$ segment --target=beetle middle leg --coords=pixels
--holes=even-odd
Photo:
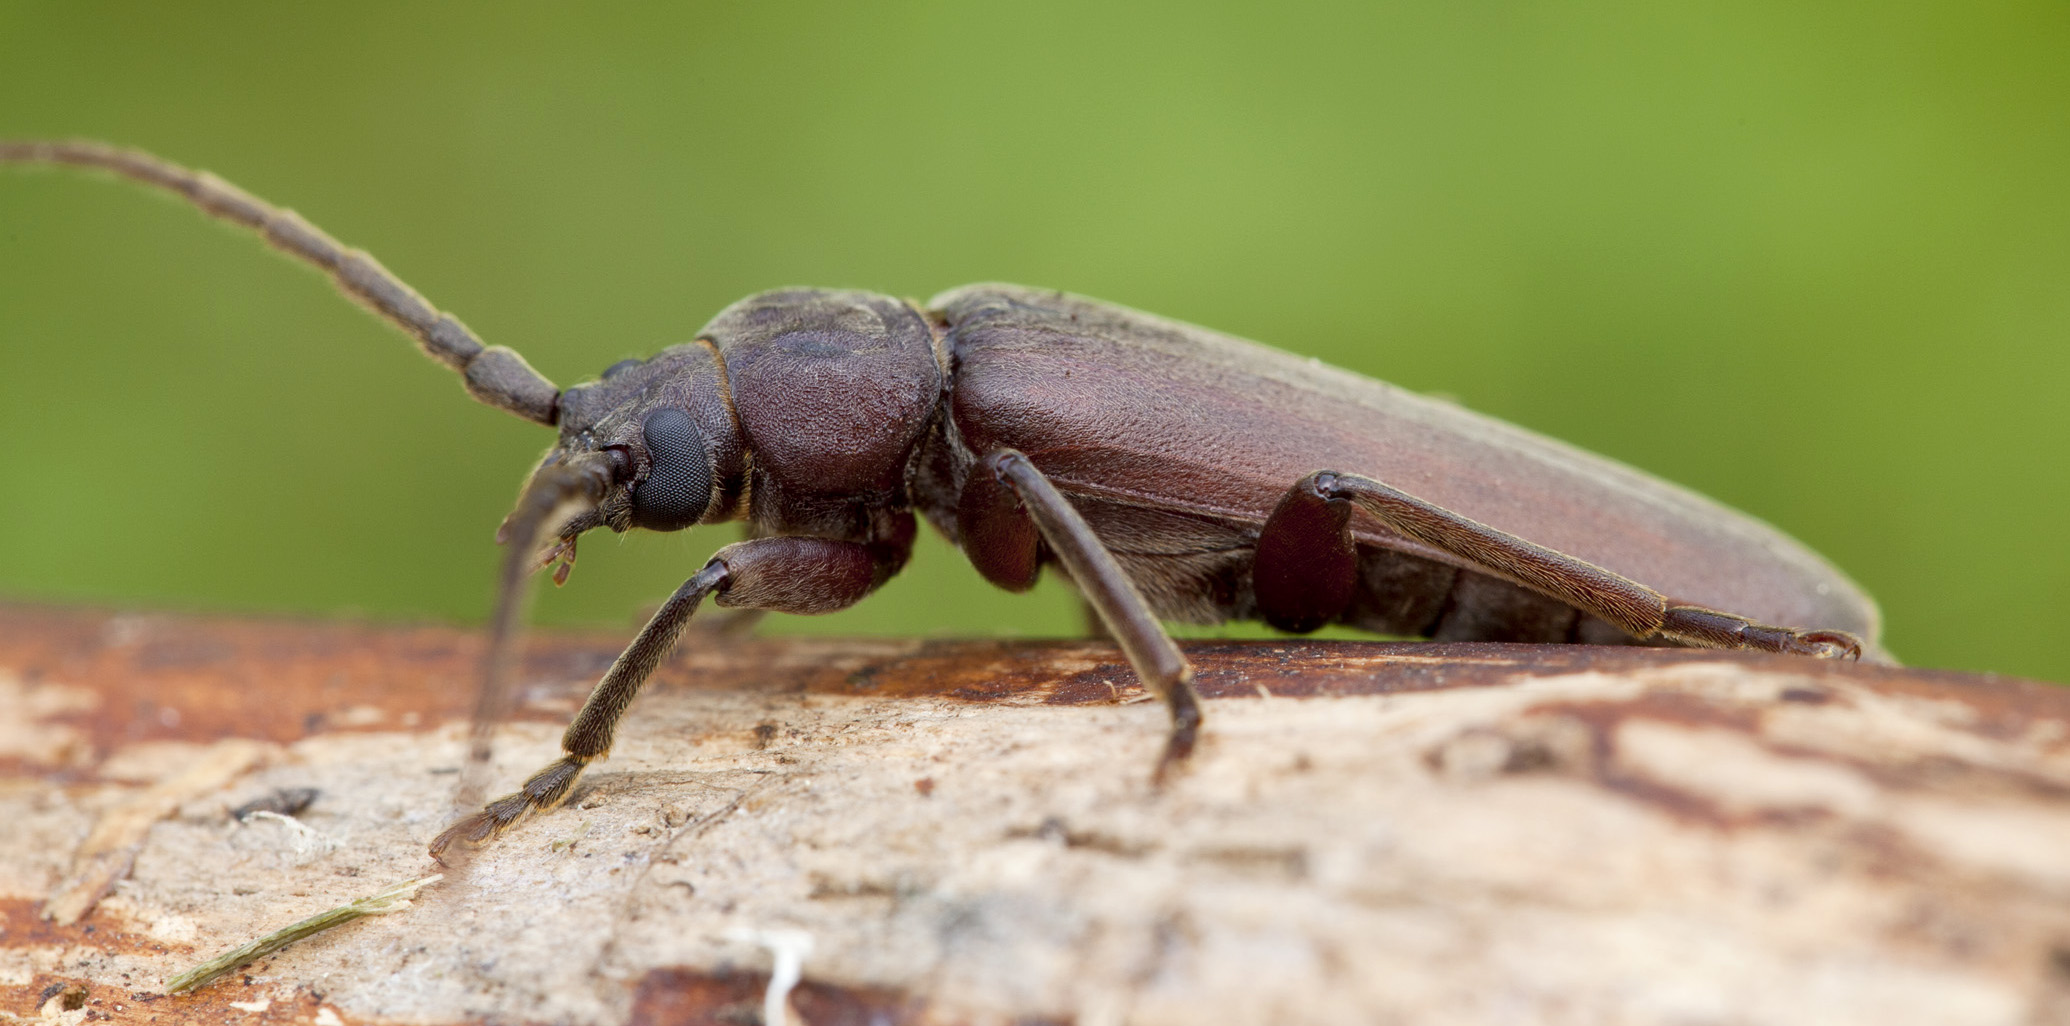
[[[495,800],[444,830],[430,845],[431,856],[439,858],[456,843],[472,845],[487,842],[531,813],[556,807],[568,797],[586,766],[609,755],[620,720],[647,680],[675,646],[698,607],[710,595],[717,605],[803,614],[829,613],[860,601],[903,566],[911,551],[915,526],[910,514],[895,519],[885,540],[869,543],[805,537],[760,538],[725,546],[662,605],[598,683],[562,737],[563,756],[530,777],[518,791]]]
[[[1084,598],[1122,650],[1144,686],[1166,702],[1173,725],[1154,777],[1159,783],[1193,751],[1202,716],[1190,666],[1139,591],[1082,516],[1024,454],[1007,448],[985,456],[965,487],[956,512],[967,555],[988,580],[1014,591],[1032,586],[1039,569],[1039,540],[1062,563]]]
[[[1861,641],[1843,631],[1799,629],[1762,624],[1742,616],[1674,601],[1639,583],[1579,559],[1502,532],[1366,477],[1321,470],[1304,478],[1290,490],[1265,525],[1258,542],[1252,578],[1261,613],[1273,626],[1306,631],[1333,619],[1349,605],[1356,582],[1357,557],[1349,526],[1350,507],[1357,505],[1400,534],[1453,555],[1489,573],[1597,617],[1640,639],[1659,638],[1699,647],[1748,649],[1831,658],[1860,658]]]

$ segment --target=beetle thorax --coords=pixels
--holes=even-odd
[[[748,461],[750,518],[770,533],[858,539],[871,536],[882,512],[904,507],[906,471],[940,401],[943,380],[928,323],[911,305],[891,297],[862,292],[800,289],[766,293],[745,299],[721,312],[702,333],[719,352]]]

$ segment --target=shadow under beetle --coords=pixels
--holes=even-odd
[[[1446,640],[1667,644],[1883,660],[1876,606],[1846,575],[1774,528],[1667,482],[1483,415],[1228,336],[1082,297],[999,284],[957,288],[923,304],[855,290],[786,289],[749,297],[724,310],[690,342],[611,366],[599,379],[560,391],[508,347],[488,347],[365,254],[216,178],[140,153],[84,142],[0,142],[0,161],[102,168],[173,192],[328,272],[344,292],[413,336],[428,355],[460,373],[475,399],[560,432],[497,535],[507,546],[478,715],[475,760],[486,757],[482,725],[495,721],[528,575],[547,564],[564,581],[582,534],[596,527],[665,531],[745,519],[751,538],[722,548],[660,607],[597,685],[563,737],[564,757],[439,835],[431,851],[487,840],[528,814],[564,801],[585,766],[609,753],[617,721],[702,603],[814,615],[860,601],[906,564],[920,514],[957,544],[987,581],[1016,592],[1032,587],[1044,564],[1060,565],[1172,718],[1159,778],[1193,749],[1202,718],[1189,667],[1159,618],[1205,623],[1251,618],[1296,633],[1331,624]]]

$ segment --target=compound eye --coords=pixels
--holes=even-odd
[[[650,413],[643,425],[643,435],[651,465],[648,475],[634,486],[631,497],[632,520],[636,527],[658,531],[675,531],[691,526],[702,516],[710,500],[711,476],[705,446],[690,417],[682,410],[670,408]]]

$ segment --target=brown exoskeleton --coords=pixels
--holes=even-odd
[[[1876,606],[1841,572],[1775,529],[1666,482],[1488,417],[1230,337],[1089,299],[1007,285],[965,286],[922,304],[864,292],[796,288],[752,296],[724,310],[691,342],[609,368],[600,379],[560,391],[510,349],[487,346],[367,256],[212,176],[95,143],[0,142],[0,160],[101,167],[174,192],[328,272],[343,290],[413,336],[482,402],[560,431],[498,535],[508,545],[478,721],[492,720],[529,571],[553,563],[564,578],[580,535],[594,528],[666,530],[745,519],[756,536],[720,550],[664,603],[600,681],[564,736],[564,757],[438,836],[431,850],[487,840],[527,814],[564,801],[585,766],[607,755],[623,712],[707,596],[720,605],[808,615],[857,603],[907,562],[920,513],[955,542],[988,581],[1013,591],[1031,588],[1045,563],[1066,573],[1172,718],[1159,776],[1191,752],[1202,720],[1189,665],[1159,622],[1253,619],[1296,633],[1334,623],[1389,634],[1456,640],[1669,644],[1882,660]]]

